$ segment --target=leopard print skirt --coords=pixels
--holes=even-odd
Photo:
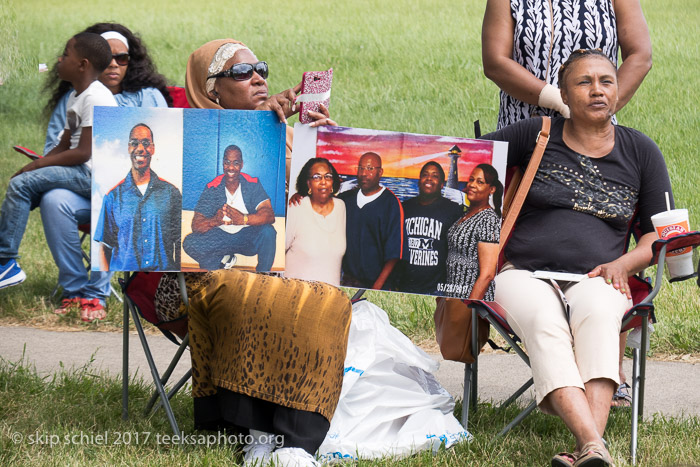
[[[335,410],[341,391],[351,312],[351,304],[346,294],[338,288],[319,282],[310,282],[256,274],[235,270],[215,271],[205,286],[190,297],[189,329],[192,364],[193,398],[213,395],[219,387],[294,409],[315,412],[330,420]]]

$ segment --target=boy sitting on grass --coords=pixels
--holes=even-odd
[[[63,54],[58,59],[58,73],[60,78],[71,83],[74,89],[67,103],[67,119],[65,129],[59,144],[44,157],[30,162],[11,177],[0,212],[0,289],[21,283],[26,277],[16,260],[20,243],[25,230],[30,210],[38,206],[44,192],[57,188],[65,188],[87,198],[91,197],[91,175],[90,164],[92,144],[92,126],[93,106],[117,106],[112,93],[97,78],[113,59],[109,43],[97,33],[80,33],[71,38],[66,44]]]

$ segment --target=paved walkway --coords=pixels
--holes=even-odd
[[[0,327],[0,357],[13,363],[22,359],[34,365],[40,374],[49,374],[59,370],[61,363],[66,368],[85,366],[94,357],[91,367],[95,372],[103,371],[116,376],[122,372],[122,337],[121,333],[80,331],[70,332],[51,331],[26,327]],[[654,413],[661,413],[667,416],[700,415],[700,364],[669,362],[648,361],[647,366],[645,413],[647,417]],[[479,373],[479,396],[481,400],[502,401],[530,377],[529,369],[514,355],[499,353],[487,353],[480,358]],[[438,354],[431,355],[442,363],[436,377],[453,396],[462,397],[464,364],[442,360]],[[138,337],[135,333],[130,336],[129,373],[150,381],[150,372]],[[159,369],[164,371],[177,347],[161,335],[149,335],[148,341]],[[174,373],[174,378],[179,378],[190,368],[189,356],[186,352]],[[625,361],[627,374],[631,377],[631,361]],[[533,396],[526,393],[523,397],[529,401]]]

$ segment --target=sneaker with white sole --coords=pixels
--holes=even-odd
[[[15,259],[11,259],[4,265],[0,265],[0,289],[11,286],[16,285],[22,282],[26,279],[26,275],[19,265]]]
[[[280,448],[275,450],[270,457],[270,461],[277,467],[320,467],[321,465],[312,455],[303,449],[299,448]]]
[[[244,466],[253,466],[260,467],[267,466],[270,462],[270,458],[271,454],[276,447],[274,434],[273,434],[251,429],[249,434],[253,437],[253,442],[243,447],[244,457]]]
[[[223,265],[223,269],[228,270],[233,268],[237,261],[237,257],[234,253],[234,255],[226,255],[222,260]]]

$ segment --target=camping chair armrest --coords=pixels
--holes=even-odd
[[[656,276],[654,283],[654,288],[647,298],[642,301],[651,303],[661,287],[664,267],[666,259],[666,255],[669,250],[674,250],[686,248],[694,248],[700,245],[700,231],[693,231],[667,238],[657,239],[652,245],[653,258],[649,265],[658,264]],[[686,277],[671,279],[670,282],[685,280],[696,276],[697,272]]]
[[[493,302],[481,300],[466,299],[462,301],[469,307],[476,308],[478,315],[484,319],[487,319],[485,315],[489,315],[492,317],[508,332],[512,333],[512,330],[507,322],[507,312],[501,305],[496,302]],[[483,313],[479,312],[480,309]]]
[[[644,318],[648,316],[649,322],[656,323],[656,319],[654,311],[654,306],[652,302],[644,301],[636,304],[626,311],[623,317],[621,325],[621,333],[628,331],[641,326]]]
[[[664,261],[666,251],[687,248],[689,247],[694,248],[700,246],[700,231],[691,231],[686,233],[680,234],[672,237],[655,240],[651,247],[653,255],[650,265],[660,263]],[[662,252],[664,246],[668,247],[663,252],[663,257]]]

